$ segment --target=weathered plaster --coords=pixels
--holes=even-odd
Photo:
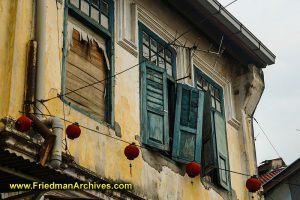
[[[140,90],[139,68],[138,66],[115,78],[115,118],[116,126],[114,131],[105,123],[99,123],[65,104],[63,110],[63,103],[59,98],[45,103],[52,115],[63,117],[70,121],[78,122],[82,125],[101,132],[97,133],[83,129],[80,137],[75,140],[67,140],[69,150],[77,163],[97,173],[99,177],[104,177],[115,182],[131,182],[135,188],[133,192],[148,199],[212,199],[216,200],[231,199],[248,200],[249,194],[245,187],[246,177],[231,173],[231,182],[232,190],[230,195],[216,186],[206,190],[198,177],[193,180],[193,184],[188,176],[184,173],[184,167],[149,149],[142,149],[141,155],[132,162],[132,173],[130,174],[129,162],[124,155],[124,149],[127,144],[105,136],[117,137],[130,142],[134,142],[140,145]],[[261,73],[257,73],[254,66],[246,73],[237,73],[241,66],[225,53],[218,57],[214,55],[201,52],[196,52],[193,58],[193,62],[198,63],[198,67],[205,72],[209,72],[212,79],[221,84],[223,88],[229,87],[229,83],[233,84],[234,97],[225,99],[236,112],[231,116],[241,122],[241,126],[237,126],[227,123],[227,134],[230,164],[231,170],[246,173],[255,173],[256,165],[253,153],[253,139],[251,135],[251,114],[255,109],[263,84]],[[22,108],[23,102],[27,50],[26,45],[30,39],[32,14],[32,1],[13,1],[5,0],[0,2],[0,20],[6,28],[0,29],[0,71],[1,78],[0,83],[0,95],[1,99],[0,116],[11,115],[15,117],[19,116],[18,111]],[[47,13],[46,17],[47,29],[45,72],[45,98],[55,97],[61,90],[61,77],[63,26],[63,5],[56,6],[56,1],[48,0],[47,5]],[[169,42],[184,31],[191,28],[189,24],[163,2],[158,0],[136,0],[137,19],[150,28],[165,40]],[[115,41],[115,69],[117,73],[139,63],[138,56],[124,48]],[[197,32],[193,30],[181,38],[177,42],[191,47],[197,40],[199,49],[207,49],[211,46],[211,42]],[[183,77],[188,70],[186,51],[177,47],[177,78]],[[182,81],[193,86],[193,78]],[[244,102],[248,97],[253,98],[248,104]],[[229,95],[228,90],[224,88],[225,96]],[[246,78],[250,72],[252,78]],[[249,85],[246,90],[244,84]]]

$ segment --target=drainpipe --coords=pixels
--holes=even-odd
[[[36,8],[37,8],[36,21],[36,36],[38,44],[37,55],[37,62],[36,83],[36,100],[44,100],[44,78],[45,60],[46,38],[46,20],[47,0],[36,0],[37,5]],[[57,136],[52,150],[51,159],[50,163],[53,167],[58,168],[62,161],[62,135],[64,126],[61,120],[54,117],[52,117],[42,121],[44,124],[52,128],[53,134]],[[42,103],[37,101],[35,107],[35,113],[42,114],[44,109]],[[38,118],[41,119],[43,115],[37,115]]]
[[[46,39],[46,19],[47,1],[43,0],[38,0],[39,1],[36,1],[37,5],[36,26],[36,36],[38,44],[37,55],[37,63],[36,84],[36,92],[35,90],[36,96],[36,100],[42,100],[44,97],[44,77],[45,59]],[[41,102],[36,102],[35,109],[35,113],[42,114],[43,110],[43,106]],[[42,119],[42,115],[38,115],[38,118]]]
[[[44,120],[42,121],[46,126],[51,127],[54,135],[56,135],[56,139],[54,144],[53,147],[50,160],[50,165],[54,167],[55,168],[59,168],[61,164],[62,160],[62,140],[63,130],[64,126],[62,120],[56,117],[51,117]]]

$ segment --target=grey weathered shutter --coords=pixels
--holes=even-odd
[[[229,171],[229,166],[228,151],[227,146],[226,127],[224,117],[221,113],[217,112],[214,112],[214,129],[216,138],[217,154],[217,165],[219,169],[217,175],[218,173],[218,181],[221,186],[228,190],[230,189]]]
[[[202,160],[203,160],[204,173],[208,173],[212,171],[212,170],[216,170],[217,174],[218,183],[223,187],[228,190],[230,189],[229,171],[229,165],[227,144],[226,129],[225,121],[223,114],[216,111],[211,107],[211,98],[208,91],[205,96],[204,115],[203,134],[203,156]]]
[[[142,135],[143,143],[156,148],[163,150],[169,150],[169,126],[168,117],[167,84],[166,71],[147,62],[143,62],[141,65],[141,84],[142,106]]]
[[[203,166],[204,174],[206,174],[212,171],[216,162],[215,159],[216,158],[214,145],[215,147],[215,141],[213,135],[213,131],[212,126],[213,122],[211,106],[211,99],[209,93],[210,92],[205,92],[204,108],[203,119],[203,126],[202,143],[203,147],[202,156],[202,162]]]
[[[201,163],[202,134],[203,109],[204,97],[204,92],[194,88],[182,84],[178,84],[177,87],[176,110],[175,117],[174,133],[173,135],[172,158],[177,161],[182,163],[186,163],[194,161]]]

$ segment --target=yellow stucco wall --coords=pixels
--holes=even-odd
[[[150,199],[210,199],[219,200],[224,199],[213,188],[205,189],[198,178],[194,179],[192,184],[190,179],[187,175],[183,176],[177,173],[163,163],[161,171],[156,170],[143,159],[144,154],[142,149],[142,154],[133,162],[132,175],[130,175],[129,164],[123,153],[126,144],[97,133],[82,129],[82,135],[77,140],[68,140],[68,146],[71,153],[77,163],[95,172],[100,176],[116,182],[129,182],[134,184],[136,193]],[[20,115],[19,111],[22,110],[25,84],[27,55],[27,44],[32,37],[32,17],[33,5],[31,0],[0,0],[0,20],[2,24],[0,30],[0,96],[1,100],[0,111],[0,117],[10,115],[16,118]],[[121,129],[122,139],[131,142],[139,143],[140,127],[139,68],[137,67],[117,77],[115,83],[115,121],[119,124]],[[61,90],[61,69],[63,32],[63,5],[58,4],[58,9],[54,0],[47,0],[46,29],[47,34],[45,68],[45,85],[44,90],[45,98],[55,97]],[[248,119],[243,119],[242,128],[237,129],[227,123],[228,146],[231,170],[246,173],[255,173],[255,168],[253,149],[253,144],[251,140],[251,124]],[[184,20],[159,1],[143,0],[145,1],[137,1],[142,7],[151,13],[155,13],[154,18],[163,25],[167,24],[166,29],[172,33],[176,30],[182,31],[190,28]],[[102,123],[97,122],[87,117],[83,114],[65,105],[64,107],[66,120],[78,122],[82,125],[99,131],[106,135],[115,136],[115,131]],[[198,52],[197,54],[211,66],[215,66],[215,71],[228,80],[233,80],[233,70],[238,67],[232,59],[222,57],[217,59],[214,55]],[[116,73],[138,63],[138,59],[115,42],[115,69]],[[231,173],[231,183],[234,195],[238,200],[247,200],[249,196],[245,186],[246,177]],[[46,103],[52,115],[63,117],[63,104],[61,100],[56,99]],[[179,40],[183,41],[188,40],[188,44],[193,44],[198,38],[198,32],[192,31]],[[199,46],[204,49],[209,47],[210,42],[201,36]],[[158,153],[148,152],[148,156],[153,156],[153,163]],[[241,112],[241,108],[236,108],[236,112]],[[245,137],[241,136],[245,130]],[[245,141],[247,148],[245,152]]]
[[[19,1],[15,0],[2,0],[0,3],[0,19],[2,23],[0,30],[0,70],[1,79],[0,80],[0,98],[1,96],[0,115],[3,116],[10,115],[16,117],[18,116],[23,104],[25,76],[26,64],[26,55],[27,53],[26,48],[27,44],[30,39],[32,12],[32,4],[30,1],[22,0]]]

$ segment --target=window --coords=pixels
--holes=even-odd
[[[64,96],[63,100],[69,104],[70,106],[96,120],[111,122],[112,121],[111,114],[112,109],[110,101],[112,93],[111,80],[106,78],[112,74],[111,63],[111,51],[113,43],[112,34],[112,30],[108,31],[109,26],[108,22],[111,4],[111,1],[94,0],[70,0],[68,5],[67,18],[65,18],[68,31],[68,35],[64,35],[64,75],[62,78],[62,84],[63,92],[67,93],[79,88],[83,88]],[[100,82],[88,87],[84,87],[95,82]],[[107,22],[102,23],[103,20]]]
[[[174,137],[172,154],[172,158],[177,161],[183,163],[188,163],[194,161],[201,163],[202,131],[203,110],[204,96],[204,92],[186,85],[178,84],[177,88],[176,109],[174,131]]]
[[[174,118],[175,82],[176,76],[175,65],[176,51],[172,48],[164,41],[142,24],[139,22],[139,41],[140,57],[141,65],[140,63],[141,79],[141,107],[142,135],[143,143],[149,146],[165,151],[170,151],[170,140],[172,141]]]
[[[170,157],[177,162],[185,164],[194,161],[201,163],[204,168],[204,173],[210,176],[219,185],[228,190],[230,189],[230,182],[228,170],[229,168],[226,131],[224,116],[223,97],[223,89],[210,79],[195,67],[195,87],[191,87],[183,84],[175,84],[175,60],[176,56],[175,51],[156,35],[143,25],[139,23],[139,33],[140,69],[141,119],[141,134],[143,144],[157,150]]]
[[[76,11],[78,13],[83,14],[83,16],[86,16],[93,20],[95,22],[99,24],[106,29],[109,29],[109,7],[110,5],[108,1],[102,0],[70,0],[70,5],[69,7]]]
[[[176,53],[174,49],[172,48],[165,42],[152,32],[146,27],[143,24],[139,23],[140,37],[142,39],[140,42],[140,48],[142,53],[141,56],[141,60],[145,59],[150,62],[154,65],[163,69],[166,71],[168,76],[171,77],[175,77],[176,71],[175,63],[176,57]]]
[[[204,173],[211,176],[214,181],[224,188],[228,190],[230,189],[230,185],[229,172],[225,170],[229,170],[229,164],[227,144],[226,128],[225,123],[224,115],[223,96],[223,92],[221,87],[219,86],[208,77],[199,70],[199,69],[195,67],[195,84],[197,88],[205,92],[203,119],[202,149],[202,164],[204,168]],[[217,166],[220,169],[216,169]]]

